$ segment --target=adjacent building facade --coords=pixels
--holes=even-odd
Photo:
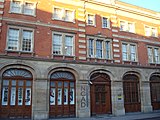
[[[43,119],[62,117],[88,117],[101,114],[123,115],[128,112],[148,112],[160,109],[160,40],[159,36],[160,30],[160,13],[115,0],[39,0],[0,0],[0,118],[22,118]]]

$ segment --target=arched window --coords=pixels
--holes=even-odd
[[[2,112],[0,112],[0,116],[5,118],[10,117],[19,117],[23,118],[27,117],[30,118],[31,116],[31,108],[32,100],[31,102],[32,96],[32,79],[33,79],[32,75],[28,70],[15,68],[13,68],[6,70],[2,75],[2,87],[1,102],[1,106]],[[19,109],[18,111],[16,110]],[[22,112],[23,111],[25,112]]]
[[[151,95],[151,99],[152,105],[154,110],[156,110],[160,109],[160,74],[153,74],[150,78],[150,85]]]
[[[128,112],[136,112],[140,111],[140,106],[141,108],[140,104],[139,85],[139,80],[138,76],[137,76],[133,74],[128,74],[124,76],[123,79],[123,85],[124,97],[124,101],[125,111]]]
[[[65,71],[59,71],[52,73],[50,79],[50,117],[59,117],[75,116],[75,79],[73,74],[69,72]]]
[[[109,75],[104,73],[95,73],[91,75],[90,80],[93,83],[89,85],[92,87],[90,87],[91,103],[91,113],[92,115],[99,114],[110,114],[111,112],[111,84]]]

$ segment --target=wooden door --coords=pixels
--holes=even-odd
[[[0,114],[0,118],[31,118],[31,109],[32,101],[31,103],[32,89],[32,82],[31,78],[23,78],[26,76],[19,76],[22,73],[26,72],[26,75],[28,71],[25,71],[16,69],[12,69],[7,71],[6,72],[14,74],[14,76],[8,76],[10,75],[5,76],[5,75],[3,76],[1,98]],[[17,75],[15,74],[18,74],[18,77]],[[31,75],[28,76],[31,77]]]
[[[111,112],[111,96],[110,91],[111,93],[110,88],[110,82],[107,76],[107,79],[106,76],[101,74],[99,74],[101,75],[95,78],[96,79],[92,78],[93,85],[92,83],[91,88],[91,113],[92,115],[101,114],[110,114]]]
[[[150,80],[151,81],[150,84],[151,98],[151,103],[154,111],[155,110],[160,110],[160,76],[157,76],[155,75],[151,77]]]
[[[57,117],[74,117],[75,115],[75,83],[74,78],[71,73],[67,72],[57,72],[53,74],[52,73],[50,84],[50,109],[49,114],[50,118]],[[71,77],[68,77],[69,76]]]
[[[124,96],[124,102],[125,112],[140,112],[141,110],[141,106],[139,92],[139,84],[138,77],[134,75],[127,75],[122,79],[124,80],[123,84]]]

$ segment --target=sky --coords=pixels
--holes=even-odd
[[[135,5],[145,8],[150,9],[155,11],[160,12],[160,0],[118,0],[121,1]]]

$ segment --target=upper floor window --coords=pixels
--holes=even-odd
[[[16,13],[30,15],[35,15],[35,3],[27,2],[20,1],[16,0],[12,0],[11,3],[10,12],[12,13]]]
[[[31,52],[33,51],[33,31],[32,29],[16,27],[9,27],[8,31],[7,42],[7,50],[16,51]]]
[[[88,57],[95,58],[110,59],[111,59],[111,40],[101,39],[93,38],[89,38],[88,43]]]
[[[110,23],[109,18],[103,17],[102,18],[102,28],[110,28]]]
[[[146,26],[145,27],[145,35],[148,36],[157,37],[157,29],[152,27]]]
[[[89,14],[88,15],[88,19],[87,24],[90,25],[95,25],[95,15]]]
[[[156,47],[150,47],[150,46],[146,49],[148,49],[148,59],[149,63],[158,63],[159,65],[160,61],[160,57],[159,55],[160,53],[160,49]]]
[[[62,8],[54,7],[53,15],[53,19],[62,20],[70,22],[74,22],[75,16],[74,14],[76,13],[72,10],[70,10]]]
[[[122,43],[122,57],[123,61],[137,61],[137,49],[136,51],[137,47],[135,44],[126,43]]]
[[[73,56],[74,54],[74,35],[72,34],[63,33],[53,32],[52,47],[52,51],[54,52],[51,52],[55,55],[62,55]]]
[[[133,32],[134,34],[135,30],[135,24],[131,22],[124,21],[120,21],[120,30],[122,31]]]

